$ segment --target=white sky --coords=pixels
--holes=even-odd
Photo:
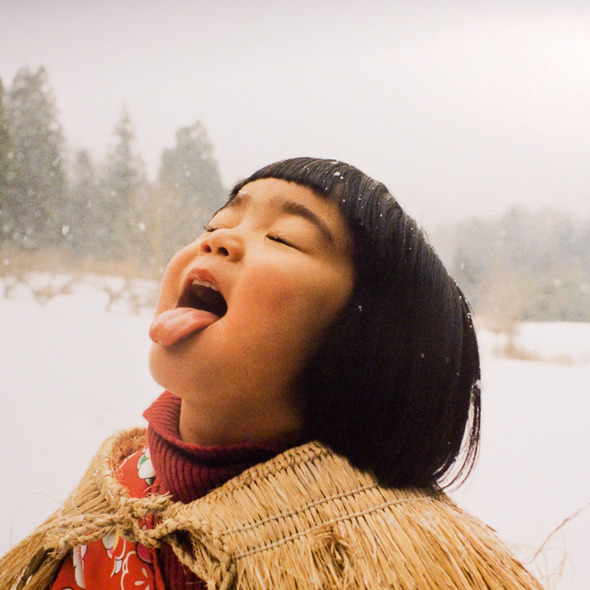
[[[89,148],[97,159],[103,158],[124,104],[128,107],[151,178],[156,175],[162,150],[173,145],[175,130],[201,120],[210,134],[224,182],[228,185],[271,161],[300,154],[345,159],[386,184],[407,210],[425,225],[473,214],[499,213],[514,203],[559,206],[586,216],[590,211],[590,2],[567,0],[448,1],[402,0],[167,0],[0,0],[0,77],[8,88],[19,67],[47,66],[69,148]]]

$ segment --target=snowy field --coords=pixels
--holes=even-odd
[[[0,554],[18,541],[63,501],[84,471],[90,457],[104,438],[118,429],[143,423],[141,413],[160,392],[152,381],[147,368],[149,309],[138,315],[131,314],[123,302],[106,313],[107,294],[88,281],[71,289],[72,294],[54,297],[41,306],[26,288],[16,288],[9,298],[0,298],[0,372],[3,382],[0,422],[0,467],[4,482],[0,488],[4,516],[0,523]],[[587,589],[590,576],[590,349],[590,324],[551,324],[521,325],[517,342],[536,360],[520,361],[494,357],[499,338],[482,333],[484,399],[482,449],[479,462],[468,483],[452,494],[458,503],[491,525],[521,558],[525,559],[550,589]],[[577,510],[579,515],[557,528]],[[555,528],[557,532],[543,543]]]

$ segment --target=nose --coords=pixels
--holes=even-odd
[[[221,256],[233,261],[237,261],[241,259],[244,253],[244,244],[242,238],[238,236],[234,230],[222,228],[206,234],[201,241],[199,248],[200,253],[205,254],[213,254]]]

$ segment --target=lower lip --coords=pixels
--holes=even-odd
[[[151,325],[149,333],[151,340],[155,343],[166,347],[171,346],[181,341],[191,335],[199,331],[204,329],[217,321],[220,317],[210,312],[184,307],[181,307],[158,314]]]

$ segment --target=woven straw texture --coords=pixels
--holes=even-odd
[[[254,466],[201,499],[188,504],[177,503],[162,495],[131,499],[115,478],[116,467],[124,458],[145,445],[145,431],[138,429],[119,433],[105,442],[77,489],[62,508],[0,561],[0,590],[41,590],[49,587],[64,556],[72,547],[98,540],[116,529],[125,539],[136,540],[151,548],[170,543],[179,559],[207,583],[209,589],[237,588],[247,590],[266,588],[345,589],[504,589],[542,588],[484,524],[459,509],[441,491],[381,488],[371,476],[352,467],[349,462],[316,442],[293,448],[265,463]],[[153,529],[140,529],[140,521],[150,513],[157,518]]]

